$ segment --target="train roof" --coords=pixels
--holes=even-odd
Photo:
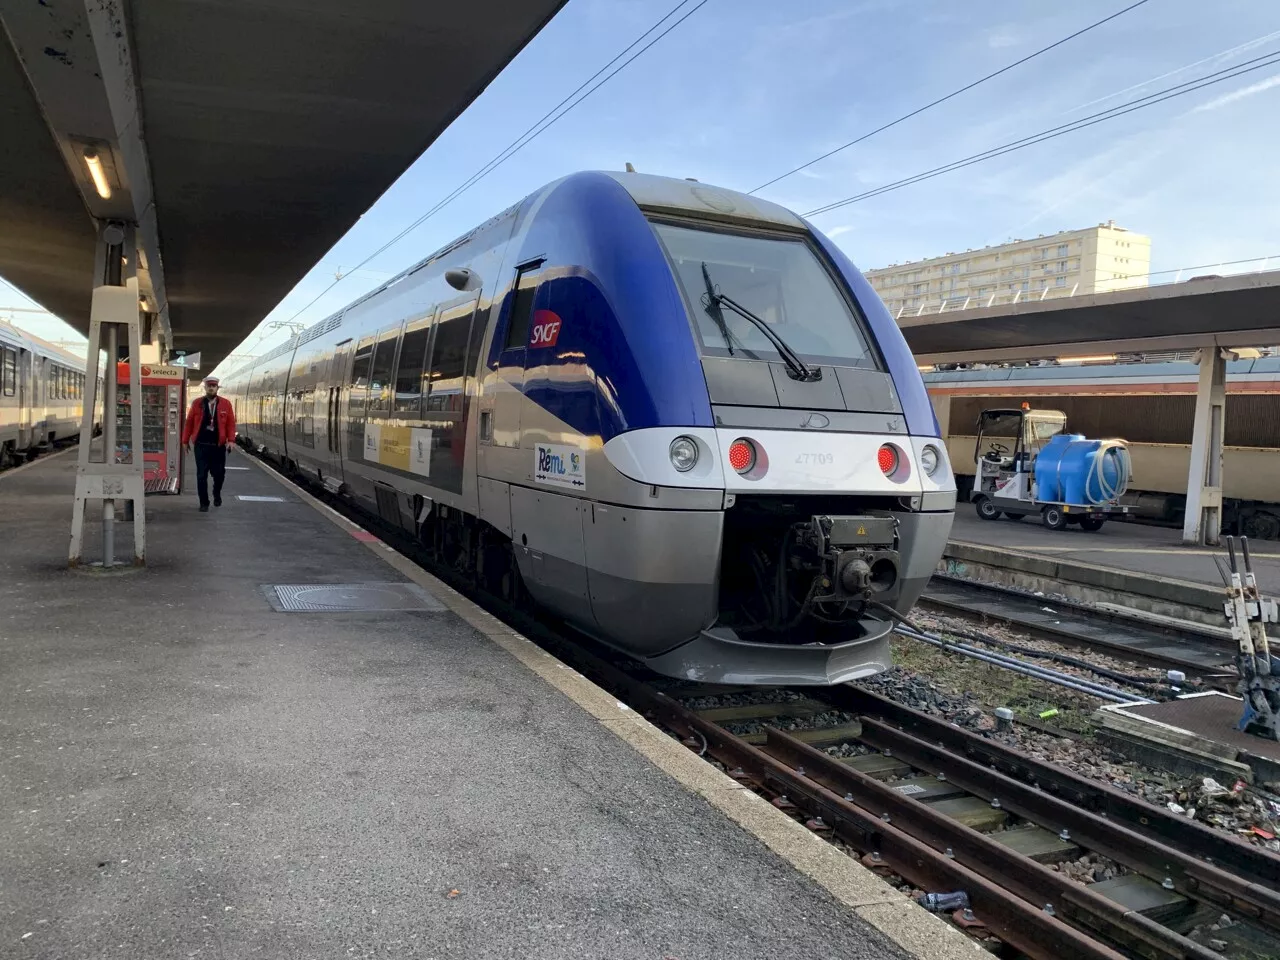
[[[799,230],[807,229],[805,221],[792,211],[775,203],[742,193],[690,180],[630,172],[598,171],[619,183],[644,211],[658,213],[666,212],[717,219],[770,223]]]
[[[39,355],[54,359],[73,369],[84,371],[87,365],[84,358],[14,325],[6,320],[0,319],[0,339],[15,345],[21,346]]]
[[[338,325],[343,314],[357,305],[373,297],[460,246],[491,224],[514,213],[527,201],[570,179],[593,175],[607,176],[619,183],[639,207],[647,212],[689,216],[732,222],[766,223],[796,230],[807,230],[809,225],[799,216],[781,205],[739,192],[702,183],[690,178],[683,179],[631,172],[603,171],[585,171],[572,174],[547,184],[406,268],[393,277],[278,345],[265,355],[248,360],[227,374],[228,379],[234,379],[263,363],[277,358]]]

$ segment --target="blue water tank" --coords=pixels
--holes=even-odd
[[[1035,460],[1039,500],[1072,504],[1100,504],[1124,493],[1129,474],[1127,451],[1124,447],[1110,444],[1104,447],[1103,441],[1086,439],[1081,435],[1063,435],[1054,437]]]
[[[1065,480],[1064,471],[1071,468],[1062,462],[1072,443],[1085,440],[1082,434],[1063,434],[1055,435],[1041,450],[1037,456],[1034,465],[1034,474],[1037,486],[1036,497],[1039,501],[1054,502],[1064,502],[1063,489]]]

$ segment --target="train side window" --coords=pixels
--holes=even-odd
[[[380,411],[388,411],[390,407],[390,398],[394,381],[396,355],[399,337],[399,330],[382,335],[374,352],[370,378],[370,389],[367,409],[371,412]]]
[[[541,263],[519,270],[504,344],[504,350],[519,349],[527,345],[534,302],[538,282],[537,273]]]
[[[5,396],[13,396],[16,391],[16,377],[17,355],[15,351],[6,348],[2,350],[3,355],[0,359],[0,388]]]
[[[467,351],[475,308],[475,304],[468,304],[465,310],[455,310],[443,314],[437,323],[430,364],[430,391],[427,402],[427,411],[462,413]]]
[[[348,399],[348,417],[354,421],[363,420],[365,415],[365,404],[373,351],[373,340],[361,342],[352,360],[350,383],[351,387]]]
[[[431,327],[429,317],[415,322],[407,327],[403,339],[397,369],[394,408],[396,414],[420,415],[424,381],[423,373]]]
[[[373,342],[369,341],[361,344],[354,357],[352,363],[350,384],[354,387],[366,387],[368,383],[373,349]]]

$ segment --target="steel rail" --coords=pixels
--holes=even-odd
[[[1202,960],[1218,960],[1220,955],[1134,911],[1002,844],[986,834],[962,824],[926,804],[902,794],[878,780],[839,762],[824,752],[775,729],[768,727],[765,751],[833,792],[843,791],[865,809],[882,813],[934,848],[949,849],[957,860],[971,869],[1000,877],[1000,886],[1016,893],[1029,904],[1064,915],[1116,943],[1146,956]],[[895,749],[892,755],[914,766],[913,759]],[[863,741],[872,742],[865,732],[870,719],[863,719]],[[969,784],[955,780],[956,786],[969,791]]]
[[[1119,960],[1124,955],[1092,936],[1063,921],[1055,913],[1016,894],[989,876],[989,867],[984,864],[974,869],[896,825],[877,811],[870,810],[741,739],[661,693],[625,675],[612,666],[597,662],[588,669],[637,709],[659,720],[662,724],[682,735],[696,734],[712,756],[734,769],[737,779],[749,779],[800,805],[829,824],[835,834],[863,853],[878,853],[888,867],[918,887],[934,891],[965,890],[976,917],[997,937],[1034,960],[1060,960],[1064,957],[1082,960]],[[1161,952],[1159,957],[1191,957],[1195,954]],[[1217,960],[1216,953],[1199,955]]]
[[[900,742],[893,752],[912,747],[922,769],[937,768],[959,785],[962,772],[973,780],[973,792],[997,797],[1009,807],[1015,795],[1023,798],[1028,819],[1067,818],[1098,831],[1095,849],[1121,860],[1120,852],[1128,850],[1132,868],[1159,880],[1169,875],[1186,895],[1232,907],[1277,931],[1280,926],[1280,857],[1118,790],[950,724],[866,690],[846,684],[821,691],[818,696],[843,710],[885,718],[901,730],[871,720],[864,723],[864,738],[878,737],[881,743]],[[1165,853],[1163,860],[1151,859],[1147,851],[1154,840]],[[1070,829],[1074,838],[1084,839],[1065,819],[1059,826]],[[1230,873],[1215,864],[1230,866]]]

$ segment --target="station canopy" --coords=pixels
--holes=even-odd
[[[918,364],[1070,358],[1148,351],[1159,352],[1213,347],[1280,346],[1280,270],[1227,277],[1212,277],[1171,284],[1056,299],[1036,300],[916,317],[903,316],[897,320]]]
[[[467,3],[415,3],[399,0],[282,0],[209,3],[202,0],[32,0],[0,8],[0,225],[0,276],[83,332],[88,328],[96,239],[95,218],[137,221],[142,289],[173,347],[201,353],[208,369],[230,352],[560,9],[565,0],[473,0]]]

